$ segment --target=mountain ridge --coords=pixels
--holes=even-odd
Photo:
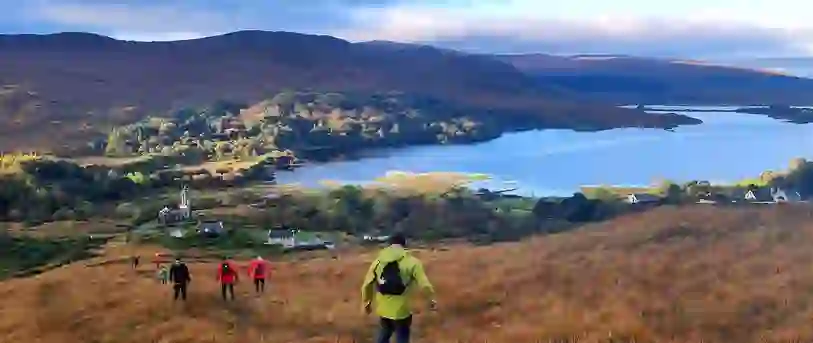
[[[40,123],[57,120],[65,125],[92,126],[91,130],[102,134],[109,126],[135,121],[145,116],[223,100],[251,104],[284,89],[347,92],[375,92],[397,91],[436,98],[455,104],[517,116],[518,120],[533,120],[550,127],[577,127],[581,124],[605,127],[629,126],[649,122],[649,126],[662,127],[661,119],[653,119],[639,111],[613,108],[596,103],[583,103],[578,95],[557,86],[544,85],[509,64],[489,57],[448,51],[427,46],[393,49],[389,46],[351,42],[330,36],[319,36],[280,31],[275,32],[251,30],[195,39],[165,42],[139,42],[118,40],[94,34],[62,33],[47,35],[0,35],[0,85],[14,85],[24,92],[34,92],[42,99],[18,124],[6,129],[0,148],[5,149],[27,145],[40,146],[52,143],[53,134],[44,142],[37,134],[41,130],[59,134],[58,126],[45,130],[38,127]],[[59,140],[76,132],[65,126]],[[0,107],[0,115],[13,118],[16,114]]]
[[[514,54],[510,55],[496,55],[497,59],[510,63],[528,75],[536,78],[539,83],[559,87],[570,92],[582,94],[590,99],[618,104],[681,105],[766,105],[772,104],[808,105],[813,96],[813,79],[784,74],[772,71],[695,60],[665,59],[630,56],[601,56],[595,57],[550,55],[546,54]]]

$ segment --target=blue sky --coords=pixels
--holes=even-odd
[[[106,0],[0,0],[0,33],[43,33],[65,31],[89,31],[124,39],[145,40],[165,40],[191,38],[246,29],[279,30],[332,35],[355,41],[379,39],[407,42],[421,42],[480,52],[617,53],[695,58],[742,58],[766,56],[813,56],[813,0],[683,0],[679,1],[637,0],[372,0]]]

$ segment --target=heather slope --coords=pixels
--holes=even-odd
[[[0,120],[13,123],[0,137],[0,149],[76,143],[78,137],[107,131],[108,126],[136,121],[149,114],[162,114],[185,107],[205,106],[221,99],[250,105],[286,89],[338,92],[374,93],[396,91],[435,98],[456,106],[486,110],[521,122],[534,121],[545,127],[604,127],[635,126],[643,122],[646,126],[666,127],[668,120],[645,115],[635,111],[573,102],[574,96],[567,91],[542,84],[508,64],[489,57],[470,55],[427,47],[406,45],[398,47],[349,42],[332,37],[282,32],[242,31],[224,35],[192,40],[168,42],[128,42],[86,33],[65,33],[49,35],[0,35],[0,85],[15,92],[0,96]]]
[[[617,342],[751,342],[810,341],[813,337],[809,322],[813,307],[809,291],[813,286],[813,271],[809,264],[813,257],[813,223],[810,208],[773,206],[733,209],[698,207],[662,208],[563,234],[541,237],[520,243],[481,247],[455,245],[432,251],[418,251],[439,293],[440,312],[422,312],[417,321],[417,342],[456,342],[461,341],[522,342],[577,339],[583,342],[606,342],[609,335]],[[250,296],[248,284],[238,285],[238,302],[224,306],[218,298],[213,264],[192,264],[194,282],[189,303],[180,307],[167,302],[170,290],[151,279],[150,265],[137,274],[123,265],[91,267],[76,264],[32,278],[0,282],[0,337],[11,342],[138,342],[161,341],[184,342],[346,342],[370,340],[375,321],[359,314],[358,293],[359,280],[372,254],[345,251],[337,256],[297,261],[278,261],[269,294],[263,299]],[[107,258],[132,253],[125,247],[111,248]]]

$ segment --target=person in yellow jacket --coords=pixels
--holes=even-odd
[[[436,309],[436,302],[434,298],[434,290],[425,273],[421,262],[406,251],[406,240],[404,235],[399,233],[391,236],[389,240],[390,246],[380,251],[377,258],[371,265],[364,279],[361,293],[364,310],[367,314],[372,313],[372,304],[375,303],[376,314],[380,319],[380,329],[377,343],[388,343],[392,335],[395,334],[397,343],[409,343],[412,319],[412,309],[410,305],[410,295],[416,287],[423,289],[429,297],[431,309]]]

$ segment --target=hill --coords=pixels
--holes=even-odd
[[[539,54],[497,55],[500,60],[511,64],[549,87],[555,86],[573,93],[585,95],[590,99],[613,102],[619,104],[698,104],[767,105],[774,104],[809,105],[813,96],[813,80],[786,75],[771,71],[724,66],[697,61],[677,60],[611,55],[590,55],[562,56]]]
[[[490,110],[497,115],[514,116],[520,121],[532,119],[544,127],[616,126],[635,126],[643,121],[660,128],[671,122],[667,119],[643,115],[636,111],[572,102],[570,92],[540,84],[512,66],[489,57],[471,55],[424,46],[354,43],[331,37],[282,32],[242,31],[213,37],[171,42],[132,42],[86,33],[65,33],[46,35],[0,35],[0,85],[5,90],[0,96],[0,116],[12,123],[3,130],[0,148],[40,147],[85,142],[77,138],[108,130],[110,125],[119,125],[141,119],[147,115],[209,104],[220,99],[249,105],[260,101],[275,93],[286,90],[313,90],[323,92],[380,92],[399,91],[418,96],[430,96],[457,106]]]
[[[809,291],[813,286],[813,273],[808,262],[813,258],[813,217],[808,207],[777,206],[726,208],[697,206],[678,208],[661,208],[560,234],[535,238],[524,242],[481,247],[457,245],[417,251],[439,293],[440,311],[432,314],[423,309],[416,322],[416,342],[486,341],[491,342],[775,342],[810,341],[813,337],[809,322],[813,307]],[[150,279],[153,267],[145,266],[137,274],[124,265],[111,264],[93,267],[74,264],[31,278],[0,282],[0,336],[9,341],[50,343],[95,342],[354,342],[371,340],[375,321],[361,315],[358,302],[359,280],[373,255],[369,252],[350,251],[311,259],[275,261],[275,272],[267,298],[255,298],[245,284],[238,285],[238,302],[223,305],[218,296],[213,264],[191,264],[194,278],[188,305],[173,305],[169,300],[170,289]],[[125,246],[107,248],[107,260],[134,252]],[[154,251],[143,247],[138,252],[147,257]]]

